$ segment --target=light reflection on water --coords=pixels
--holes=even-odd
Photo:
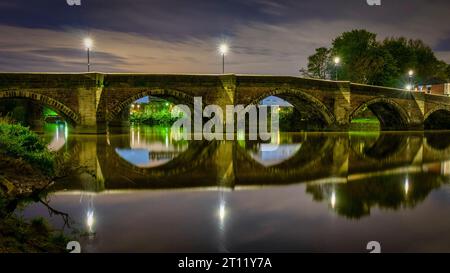
[[[68,137],[68,127],[66,123],[46,123],[44,127],[44,141],[45,141],[49,142],[47,146],[50,151],[54,151],[54,152],[58,151],[64,147],[66,143],[66,141]]]
[[[53,206],[68,213],[89,236],[81,238],[85,251],[130,252],[186,252],[299,251],[352,251],[365,252],[366,243],[373,240],[380,241],[384,251],[450,251],[450,219],[442,216],[450,214],[450,145],[442,145],[442,139],[447,139],[447,134],[396,133],[380,134],[325,134],[317,133],[281,134],[275,143],[261,143],[256,141],[224,142],[176,142],[164,128],[139,127],[130,129],[130,134],[103,136],[68,136],[65,146],[66,151],[77,151],[73,161],[84,163],[93,175],[80,174],[58,182],[49,197]],[[42,206],[35,203],[25,210],[25,216],[48,215]],[[50,217],[55,225],[61,224],[61,219]]]
[[[183,152],[188,148],[188,143],[185,141],[175,141],[171,135],[171,131],[167,128],[137,127],[132,127],[130,130],[130,145],[126,148],[116,148],[115,150],[119,155],[121,157],[127,161],[139,167],[146,168],[156,167],[164,164],[174,159],[178,155]],[[151,138],[147,138],[147,136],[154,136]]]

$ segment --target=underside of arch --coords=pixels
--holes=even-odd
[[[147,96],[151,96],[161,98],[171,102],[175,104],[184,104],[189,106],[193,106],[194,101],[192,97],[184,93],[178,91],[162,89],[155,89],[151,90],[146,90],[135,94],[131,96],[119,103],[113,106],[109,113],[107,117],[107,121],[111,121],[117,118],[123,111],[128,110],[131,104],[136,101]]]
[[[79,114],[75,113],[72,109],[61,103],[56,100],[44,95],[36,93],[25,91],[8,91],[6,92],[0,92],[0,100],[15,99],[24,99],[32,101],[46,106],[57,112],[59,114],[70,124],[74,126],[80,124],[81,119]]]
[[[356,109],[350,117],[350,122],[364,112],[370,110],[376,117],[380,121],[381,130],[398,130],[407,129],[409,121],[407,113],[403,110],[400,106],[393,102],[385,99],[375,99],[361,105],[361,106]]]
[[[293,105],[295,118],[296,127],[301,127],[310,130],[325,130],[330,127],[335,123],[335,117],[321,101],[310,95],[298,90],[281,90],[268,93],[255,100],[252,104],[257,104],[264,99],[270,96],[275,96],[288,102]]]
[[[450,130],[450,111],[446,109],[439,109],[432,112],[425,118],[424,125],[425,130]]]

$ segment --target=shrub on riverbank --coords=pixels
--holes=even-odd
[[[40,139],[38,135],[28,129],[28,128],[18,124],[12,124],[11,121],[5,118],[0,118],[0,154],[1,154],[15,158],[21,158],[32,165],[38,167],[44,174],[51,175],[54,171],[54,156],[47,148],[45,143]]]
[[[55,170],[55,155],[48,150],[46,145],[41,138],[26,127],[16,124],[8,118],[0,118],[0,235],[0,253],[35,252],[67,252],[65,247],[69,239],[61,231],[53,229],[44,218],[27,220],[17,214],[17,210],[29,201],[29,197],[36,198],[37,194],[50,184],[52,176]]]
[[[147,111],[141,112],[135,112],[131,113],[130,117],[130,121],[133,123],[143,124],[150,125],[171,126],[174,122],[178,120],[178,118],[174,118],[168,110],[160,110],[162,111],[152,112]]]

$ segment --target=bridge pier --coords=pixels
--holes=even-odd
[[[112,133],[127,133],[129,132],[129,128],[131,124],[130,121],[130,105],[123,110],[112,120],[107,123],[107,130]]]
[[[88,74],[89,78],[89,84],[85,87],[81,87],[77,88],[76,103],[80,117],[79,122],[75,125],[73,129],[74,133],[85,134],[102,134],[106,133],[106,123],[104,122],[102,117],[98,115],[98,110],[101,100],[103,93],[103,82],[104,78],[103,75],[96,73],[91,73],[93,74]]]
[[[332,96],[334,98],[334,102],[332,106],[333,108],[333,115],[335,119],[329,129],[331,131],[348,131],[350,126],[351,102],[351,89],[350,82],[337,82],[337,89]]]

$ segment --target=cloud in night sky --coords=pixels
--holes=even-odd
[[[382,7],[369,7],[364,0],[333,1],[329,0],[281,1],[259,0],[240,1],[236,0],[160,1],[118,1],[82,0],[82,7],[68,7],[64,0],[16,1],[12,3],[1,0],[0,5],[0,35],[0,71],[85,71],[85,57],[82,42],[84,36],[89,35],[96,41],[92,54],[92,68],[97,71],[108,72],[189,73],[217,73],[221,70],[217,47],[223,39],[230,44],[231,52],[227,59],[227,72],[287,75],[297,75],[299,68],[306,65],[307,57],[313,53],[316,47],[329,45],[332,39],[344,31],[361,28],[378,33],[379,40],[391,36],[402,36],[422,39],[437,51],[437,56],[450,63],[450,25],[443,23],[447,21],[450,2],[446,0],[410,0],[382,1]]]

